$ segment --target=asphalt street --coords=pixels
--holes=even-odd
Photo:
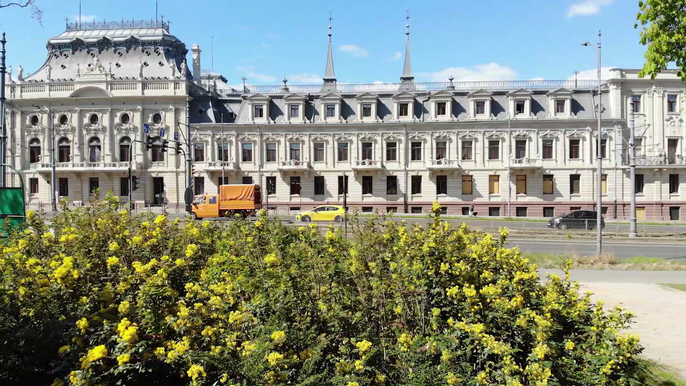
[[[603,244],[603,252],[612,254],[619,259],[641,256],[680,260],[686,260],[686,243],[671,242],[671,243],[664,242],[628,241],[605,241]],[[574,254],[581,256],[587,256],[594,255],[596,251],[596,244],[595,240],[590,241],[586,240],[523,240],[512,239],[508,240],[508,247],[518,247],[522,253]]]

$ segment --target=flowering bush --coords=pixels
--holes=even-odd
[[[632,316],[618,309],[606,311],[566,278],[553,277],[543,286],[534,267],[515,250],[503,248],[508,231],[502,230],[499,238],[442,222],[435,207],[433,223],[426,227],[393,222],[357,224],[356,238],[349,240],[332,228],[323,236],[316,226],[289,228],[261,214],[256,222],[236,221],[225,223],[168,221],[165,216],[147,217],[116,211],[106,204],[64,212],[54,218],[51,230],[38,215],[30,214],[26,231],[11,236],[0,254],[0,338],[0,384],[108,385],[237,384],[367,385],[429,384],[468,385],[628,385],[634,383],[637,367],[635,357],[641,350],[636,337],[621,334]]]

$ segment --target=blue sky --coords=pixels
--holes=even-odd
[[[301,1],[159,0],[159,13],[172,22],[170,31],[188,45],[199,44],[203,50],[202,68],[212,68],[212,36],[214,36],[214,70],[224,75],[231,84],[239,84],[244,75],[250,84],[277,84],[285,76],[294,84],[319,84],[324,71],[326,58],[328,15],[332,13],[335,70],[339,83],[397,82],[401,74],[405,41],[405,13],[410,11],[412,67],[416,81],[446,81],[451,74],[458,80],[541,79],[568,79],[577,70],[580,78],[595,78],[596,56],[594,50],[579,44],[584,41],[597,41],[597,30],[603,31],[603,67],[641,68],[644,48],[638,43],[639,35],[633,26],[638,9],[637,0],[434,0],[428,1],[392,0]],[[9,8],[0,9],[0,31],[7,31],[8,63],[16,69],[20,63],[28,74],[44,63],[46,40],[64,31],[65,19],[78,16],[79,0],[36,0],[44,13],[42,27],[31,18],[28,10]],[[155,17],[155,0],[82,0],[82,20],[150,19]]]

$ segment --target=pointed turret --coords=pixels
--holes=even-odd
[[[406,47],[405,52],[403,72],[400,78],[402,83],[413,82],[414,77],[412,74],[411,65],[411,61],[409,43],[410,32],[409,29],[409,10],[406,17],[407,22],[406,23]]]
[[[333,58],[332,51],[332,44],[331,35],[332,37],[331,28],[331,23],[332,19],[330,14],[329,20],[328,35],[328,49],[326,67],[324,76],[323,81],[325,85],[330,84],[336,84],[336,78],[334,70]]]

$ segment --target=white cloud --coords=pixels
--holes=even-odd
[[[269,45],[266,43],[261,43],[260,46],[264,48],[267,48]]]
[[[298,84],[316,84],[322,82],[322,77],[316,74],[300,73],[302,74],[293,74],[288,77],[289,83]]]
[[[601,7],[611,4],[615,0],[588,0],[571,5],[567,12],[567,17],[573,17],[577,15],[593,15],[599,12]]]
[[[447,82],[451,75],[457,81],[472,81],[481,80],[485,81],[496,80],[511,80],[516,78],[517,73],[509,67],[500,65],[493,62],[487,64],[477,65],[471,68],[461,67],[450,67],[437,72],[429,73],[421,73],[417,76],[429,81],[443,82]]]
[[[369,55],[367,51],[363,48],[355,45],[342,45],[339,49],[340,51],[349,53],[353,56],[358,57],[366,57]]]
[[[597,80],[597,69],[589,69],[591,70],[579,71],[575,78],[573,73],[567,80]],[[610,78],[610,70],[616,67],[601,67],[601,76],[602,80],[606,80]]]
[[[536,81],[540,81],[545,79],[542,77],[536,77],[529,80]]]
[[[397,52],[389,59],[394,60],[398,60],[402,57],[402,53],[401,52]]]
[[[276,77],[269,75],[261,74],[253,72],[248,72],[246,76],[247,78],[252,80],[256,80],[263,83],[275,82],[276,81]]]
[[[384,82],[382,81],[373,81],[373,84],[384,84]]]
[[[81,21],[82,22],[91,22],[95,21],[97,17],[94,15],[74,15],[70,18],[74,21],[79,21],[79,16]]]

